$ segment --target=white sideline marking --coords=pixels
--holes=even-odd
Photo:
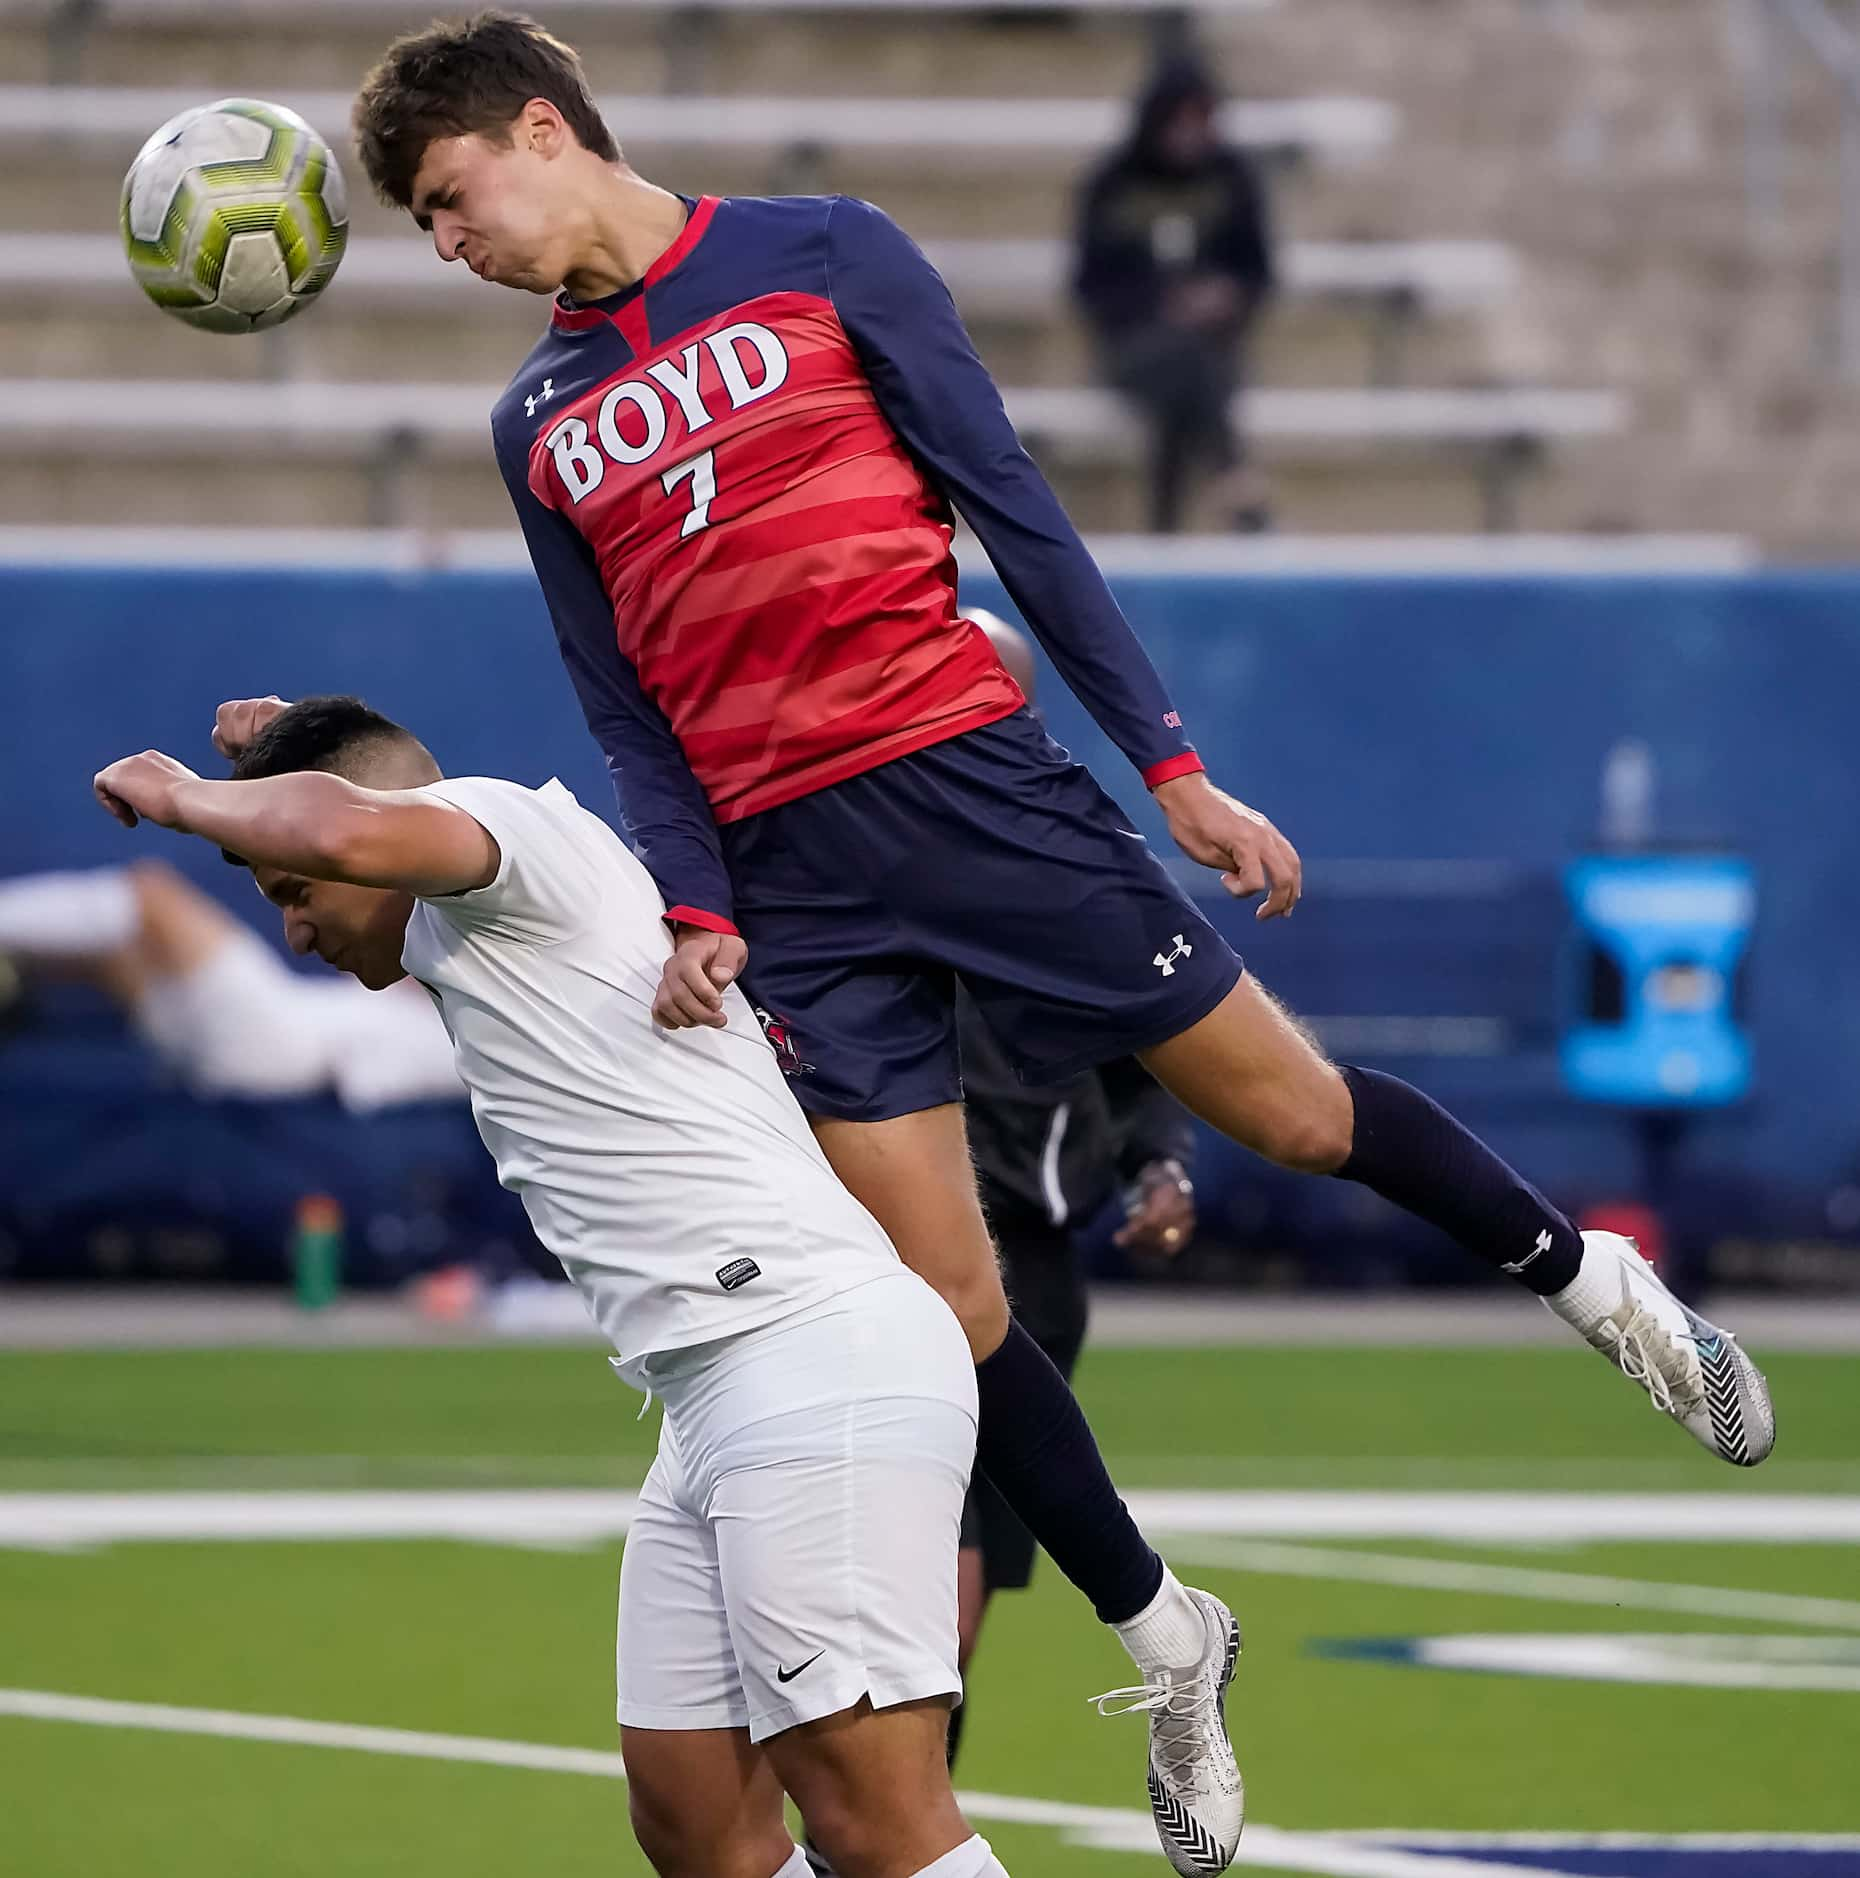
[[[1149,1491],[1127,1495],[1134,1516],[1150,1531],[1183,1539],[1405,1539],[1464,1544],[1576,1544],[1608,1541],[1860,1544],[1860,1495],[1640,1493]],[[625,1535],[636,1502],[633,1495],[605,1490],[502,1490],[0,1494],[0,1546],[59,1549],[127,1542],[442,1539],[546,1548],[604,1543]],[[1508,1568],[1460,1567],[1427,1560],[1429,1569],[1499,1572]],[[1176,1545],[1184,1556],[1201,1556],[1197,1544]],[[1312,1566],[1335,1555],[1314,1552]]]
[[[1672,1835],[1645,1832],[1433,1831],[1380,1828],[1376,1829],[1340,1829],[1328,1837],[1376,1843],[1393,1842],[1411,1846],[1437,1846],[1448,1849],[1493,1846],[1522,1851],[1650,1849],[1681,1847],[1687,1851],[1714,1852],[1750,1850],[1832,1852],[1860,1851],[1860,1833],[1797,1833],[1707,1832]]]
[[[1741,1493],[1627,1493],[1460,1491],[1150,1491],[1126,1495],[1138,1523],[1156,1532],[1260,1537],[1409,1539],[1472,1544],[1583,1544],[1618,1540],[1727,1543],[1860,1543],[1860,1496]]]
[[[130,1542],[454,1540],[527,1547],[585,1546],[615,1540],[628,1530],[637,1497],[605,1490],[363,1491],[322,1492],[217,1492],[0,1495],[0,1546],[63,1549]]]
[[[1405,1654],[1392,1660],[1426,1667],[1542,1678],[1730,1689],[1772,1689],[1860,1692],[1860,1646],[1846,1640],[1789,1636],[1730,1636],[1721,1634],[1491,1633],[1409,1638]],[[1391,1660],[1354,1655],[1346,1645],[1341,1661]]]
[[[1588,1604],[1765,1621],[1824,1629],[1860,1631],[1860,1601],[1655,1581],[1555,1570],[1209,1538],[1167,1548],[1178,1563],[1231,1568],[1267,1574],[1373,1583],[1422,1589],[1486,1594],[1559,1603]]]
[[[338,1749],[418,1759],[479,1764],[625,1779],[619,1753],[448,1734],[312,1721],[300,1718],[99,1699],[20,1689],[0,1689],[0,1716],[105,1727]],[[1418,1854],[1353,1838],[1283,1831],[1249,1823],[1236,1863],[1323,1874],[1331,1878],[1544,1878],[1540,1869],[1476,1860]],[[1158,1856],[1154,1825],[1144,1812],[962,1791],[957,1797],[965,1813],[976,1821],[1051,1827],[1082,1847]]]
[[[623,1765],[619,1753],[439,1733],[322,1722],[293,1717],[89,1698],[22,1689],[0,1689],[0,1715],[105,1727],[351,1750],[391,1756],[623,1777]]]

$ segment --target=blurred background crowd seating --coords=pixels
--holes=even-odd
[[[1636,1210],[1699,1277],[1850,1285],[1859,1233],[1860,1008],[1849,944],[1854,925],[1855,514],[1860,503],[1860,108],[1839,77],[1850,16],[1813,0],[1219,0],[1191,11],[1134,0],[1012,6],[538,0],[535,12],[580,48],[618,138],[643,174],[689,193],[846,190],[890,210],[940,266],[1025,438],[1094,545],[1221,779],[1274,814],[1308,855],[1312,898],[1289,934],[1235,930],[1257,965],[1342,1053],[1390,1063],[1441,1094],[1575,1207]],[[185,105],[235,93],[290,103],[344,148],[351,90],[388,35],[431,9],[339,0],[10,0],[0,7],[0,601],[6,628],[0,877],[121,862],[126,844],[86,799],[90,771],[127,748],[159,743],[200,764],[220,695],[354,689],[423,729],[449,768],[565,779],[604,808],[607,788],[561,679],[488,445],[487,410],[539,325],[541,302],[480,287],[350,179],[353,238],[337,282],[305,318],[250,340],[207,336],[155,315],[126,275],[114,223],[121,172],[151,128]],[[353,1220],[356,1272],[387,1279],[457,1255],[512,1269],[532,1255],[452,1106],[356,1120],[327,1092],[278,1107],[184,1098],[112,1010],[81,989],[33,984],[0,1016],[0,1271],[275,1275],[303,1193],[337,1188]],[[1232,418],[1259,483],[1242,502],[1202,474],[1163,538],[1142,414],[1106,381],[1074,289],[1085,183],[1121,147],[1154,74],[1192,57],[1220,92],[1213,129],[1260,191],[1271,287],[1247,333]],[[1719,1097],[1607,1098],[1572,1083],[1568,1033],[1593,1010],[1566,866],[1594,849],[1727,854],[1753,870],[1758,917],[1718,1013],[1756,1068]],[[1351,1188],[1281,1180],[1208,1143],[1202,1244],[1175,1275],[1255,1282],[1463,1281],[1465,1265]],[[1142,814],[1141,792],[1057,683],[1046,686],[1053,726]],[[163,849],[219,902],[263,915],[217,863]],[[1005,605],[984,561],[959,543],[970,604]]]

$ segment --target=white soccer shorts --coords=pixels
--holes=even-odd
[[[961,1511],[975,1452],[976,1392],[971,1354],[954,1314],[921,1279],[901,1268],[772,1325],[653,1362],[648,1380],[665,1405],[660,1445],[628,1534],[621,1573],[617,1652],[618,1718],[624,1727],[667,1730],[746,1727],[753,1742],[849,1708],[868,1695],[876,1708],[961,1693],[957,1661],[957,1562]]]

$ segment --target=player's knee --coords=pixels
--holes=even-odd
[[[978,1229],[973,1247],[953,1254],[949,1248],[940,1248],[940,1257],[918,1258],[905,1251],[906,1260],[944,1300],[960,1322],[977,1363],[997,1349],[1007,1333],[1010,1311],[993,1243]]]
[[[980,1362],[1001,1346],[1009,1327],[1010,1309],[998,1270],[991,1260],[985,1268],[957,1275],[936,1286],[960,1322],[975,1361]]]
[[[1347,1085],[1331,1070],[1298,1100],[1278,1105],[1262,1127],[1256,1150],[1269,1160],[1292,1171],[1318,1175],[1334,1173],[1348,1161],[1353,1147],[1354,1113]]]
[[[814,1794],[801,1809],[808,1840],[824,1854],[836,1872],[857,1872],[865,1870],[884,1850],[884,1833],[878,1822],[865,1816],[842,1795]]]
[[[628,1808],[635,1840],[659,1878],[767,1878],[791,1856],[791,1842],[779,1818],[760,1829],[745,1830],[738,1821],[720,1828],[719,1810],[700,1794],[683,1794],[674,1799],[629,1776]]]
[[[630,1779],[628,1787],[629,1816],[634,1837],[642,1852],[660,1878],[667,1878],[680,1869],[681,1844],[678,1819],[668,1811],[657,1806],[650,1795],[637,1780]]]
[[[910,1803],[909,1795],[889,1796],[883,1806],[842,1791],[814,1792],[800,1808],[809,1841],[824,1855],[835,1872],[854,1876],[896,1866],[899,1846],[922,1842],[934,1829],[931,1819]]]
[[[697,1848],[693,1842],[702,1838],[704,1819],[688,1794],[674,1793],[629,1755],[628,1774],[628,1808],[634,1836],[654,1869],[662,1874],[681,1868]]]

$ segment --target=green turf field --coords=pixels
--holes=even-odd
[[[1406,1878],[1467,1871],[1850,1876],[1860,1861],[1860,1369],[1841,1355],[1771,1359],[1783,1436],[1773,1462],[1745,1476],[1706,1458],[1583,1351],[1250,1350],[1093,1352],[1081,1391],[1122,1483],[1194,1530],[1168,1545],[1181,1570],[1232,1602],[1250,1638],[1229,1710],[1248,1783],[1252,1868]],[[344,1874],[642,1874],[610,1763],[613,1600],[620,1539],[554,1531],[550,1523],[638,1483],[655,1433],[599,1356],[578,1348],[0,1354],[0,1871],[12,1874]],[[1086,1698],[1129,1677],[1127,1662],[1048,1567],[1032,1592],[998,1606],[978,1670],[960,1784],[1012,1873],[1089,1877],[1167,1868],[1144,1844],[1141,1721],[1100,1719]],[[338,1508],[431,1508],[429,1489],[497,1529],[477,1538],[146,1538],[111,1523],[271,1507],[313,1524]],[[487,1742],[595,1752],[523,1767],[477,1764]],[[1632,1530],[1598,1535],[1582,1502],[1540,1497],[1607,1493]],[[1466,1528],[1466,1493],[1524,1495],[1501,1520]],[[473,1739],[462,1744],[384,1733],[315,1744],[300,1723]],[[57,1523],[76,1507],[109,1541],[60,1549]],[[1541,1835],[1529,1844],[1429,1847],[1428,1834]],[[1607,1832],[1683,1843],[1569,1847],[1561,1837]],[[1685,1681],[1592,1679],[1652,1662]],[[1515,1673],[1517,1651],[1584,1676]],[[1416,1649],[1453,1652],[1465,1669],[1415,1664]],[[1685,1539],[1662,1535],[1663,1505],[1693,1522]],[[1336,1530],[1371,1510],[1401,1530]],[[513,1488],[554,1490],[544,1500],[492,1501]],[[1782,1835],[1853,1835],[1808,1850]],[[228,1739],[257,1725],[283,1739]]]

